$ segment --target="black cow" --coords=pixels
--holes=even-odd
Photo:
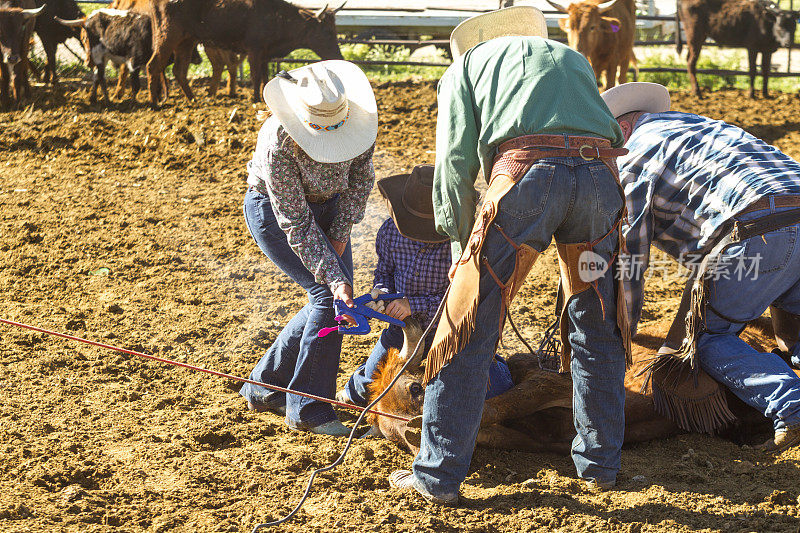
[[[207,45],[247,54],[250,65],[253,88],[253,101],[258,102],[265,82],[268,59],[282,56],[298,48],[310,48],[323,59],[343,59],[338,46],[335,24],[335,14],[343,5],[330,11],[326,6],[316,12],[299,8],[283,0],[153,0],[153,55],[147,66],[148,81],[152,103],[156,104],[161,98],[158,74],[164,70],[169,54],[175,53],[174,75],[185,95],[191,100],[193,95],[187,81],[189,47],[198,41]]]
[[[748,52],[750,83],[749,96],[753,99],[758,53],[762,54],[763,97],[768,97],[768,82],[772,54],[780,47],[787,47],[793,42],[797,16],[796,12],[780,10],[773,4],[760,0],[677,0],[676,18],[678,23],[683,22],[688,44],[687,68],[694,95],[700,96],[700,90],[696,78],[696,67],[700,50],[705,41],[710,36],[718,45],[747,48]],[[681,31],[677,30],[676,35],[678,54],[682,51]]]
[[[49,82],[53,85],[57,84],[56,61],[57,46],[72,37],[79,38],[80,34],[78,29],[63,26],[56,21],[55,16],[64,19],[76,19],[85,16],[74,0],[34,0],[36,7],[44,6],[44,10],[37,18],[34,30],[41,41],[46,57],[46,65],[44,73],[44,81]]]
[[[35,19],[43,9],[24,9],[18,6],[16,2],[0,1],[0,107],[4,109],[8,108],[11,102],[10,93],[10,86],[13,78],[14,97],[18,102],[22,100],[24,91],[29,91],[26,62],[27,58],[28,44]]]

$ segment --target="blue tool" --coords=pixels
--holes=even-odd
[[[334,305],[337,315],[335,318],[340,325],[335,327],[324,328],[319,331],[318,336],[323,337],[334,331],[344,334],[351,334],[364,335],[370,333],[370,328],[368,318],[374,318],[403,328],[406,324],[402,321],[385,314],[376,311],[366,306],[367,303],[382,300],[392,300],[405,297],[402,293],[383,293],[374,298],[368,293],[354,299],[355,307],[349,307],[341,300],[335,300]],[[357,326],[345,326],[340,323],[344,321],[344,315],[348,315],[357,321]]]

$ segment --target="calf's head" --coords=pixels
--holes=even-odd
[[[421,365],[423,351],[421,346],[406,371],[375,407],[377,410],[409,418],[413,418],[421,414],[424,400],[423,369]],[[402,349],[391,348],[385,359],[378,367],[369,388],[368,396],[371,403],[389,384],[408,361],[421,341],[423,332],[418,322],[409,318],[404,329],[404,343]],[[386,417],[369,414],[369,422],[379,430],[384,437],[415,453],[418,451],[419,441],[410,434],[408,423]]]
[[[789,11],[779,11],[773,15],[775,15],[775,20],[772,33],[777,43],[782,47],[788,47],[793,43],[797,19],[797,13]]]
[[[619,30],[620,24],[619,19],[604,15],[613,7],[617,0],[612,0],[599,4],[588,2],[573,3],[565,7],[551,0],[547,0],[550,5],[562,13],[567,14],[566,18],[559,19],[559,27],[567,33],[569,46],[588,58],[595,53],[608,47],[607,40],[614,33]]]
[[[16,7],[3,7],[0,3],[0,58],[5,63],[12,66],[21,61],[22,57],[24,40],[28,26],[33,24],[37,15],[44,9],[45,5],[35,9],[23,9]]]

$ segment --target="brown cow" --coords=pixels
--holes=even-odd
[[[572,415],[572,384],[569,376],[541,370],[536,357],[531,354],[519,354],[507,360],[515,386],[508,391],[485,402],[477,444],[486,447],[536,452],[541,451],[568,454],[575,433]],[[656,413],[651,395],[641,393],[644,376],[637,376],[661,344],[667,328],[663,325],[646,328],[634,338],[634,366],[626,372],[625,427],[625,444],[668,437],[681,431],[676,424]],[[421,414],[424,397],[422,381],[421,357],[418,356],[388,394],[374,408],[413,419],[409,424],[385,417],[369,415],[369,420],[383,436],[416,454],[420,441]],[[421,337],[421,330],[413,324],[404,330],[405,342],[402,350],[391,349],[386,360],[379,367],[370,389],[370,401],[382,392],[406,361]],[[728,406],[741,422],[770,431],[771,422],[742,403],[732,395],[728,393]],[[751,346],[763,351],[774,342],[770,325],[762,319],[747,329],[742,336]]]
[[[718,44],[724,46],[747,48],[750,80],[749,97],[755,98],[754,86],[758,53],[762,54],[763,98],[768,97],[768,81],[771,63],[771,55],[780,47],[787,47],[793,42],[797,16],[796,12],[780,10],[771,3],[749,0],[678,0],[676,16],[679,28],[682,20],[686,34],[688,47],[687,60],[687,69],[693,93],[699,97],[701,93],[696,77],[696,67],[701,47],[709,36]],[[681,31],[676,31],[677,53],[682,51]]]
[[[627,83],[627,72],[631,62],[636,63],[633,51],[635,32],[635,7],[634,0],[611,0],[602,4],[597,0],[589,0],[573,3],[565,7],[551,0],[547,0],[549,4],[559,11],[569,16],[559,19],[559,26],[567,33],[569,46],[581,53],[588,59],[599,81],[602,73],[604,79],[603,86],[605,91],[615,85],[618,79],[619,83]]]
[[[16,2],[0,1],[0,105],[4,110],[11,105],[10,88],[13,79],[14,99],[19,102],[30,93],[30,87],[27,75],[27,55],[30,38],[35,19],[42,10],[43,6],[37,9],[24,9]]]
[[[212,75],[209,87],[209,95],[215,96],[221,78],[223,69],[227,68],[228,74],[228,94],[234,97],[236,93],[236,71],[241,60],[238,54],[223,49],[206,46],[205,50],[212,67]],[[115,9],[132,11],[138,13],[150,15],[152,0],[113,0],[109,7]],[[127,70],[120,66],[117,87],[114,96],[119,99],[124,93],[124,86]]]
[[[160,86],[154,82],[153,74],[162,70],[172,52],[176,55],[174,73],[183,92],[191,100],[193,95],[186,78],[188,67],[188,49],[197,41],[247,55],[250,65],[253,88],[253,102],[259,102],[266,79],[267,63],[270,58],[281,57],[298,48],[310,48],[323,59],[342,59],[337,40],[334,15],[343,5],[334,10],[328,10],[327,6],[315,12],[299,8],[282,0],[154,0],[152,13],[154,53],[148,65],[149,86],[152,104],[156,104],[160,99]]]

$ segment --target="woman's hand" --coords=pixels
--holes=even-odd
[[[353,299],[353,290],[351,285],[347,284],[340,284],[333,292],[334,298],[343,301],[347,306],[351,308],[355,306]],[[354,319],[347,314],[342,315],[344,319],[349,325],[354,326],[358,325]]]
[[[411,315],[410,303],[407,298],[399,298],[388,303],[386,307],[385,314],[397,319],[402,320]]]
[[[345,250],[347,245],[347,241],[344,241],[344,242],[331,239],[330,238],[330,242],[336,253],[341,257],[343,254]]]

